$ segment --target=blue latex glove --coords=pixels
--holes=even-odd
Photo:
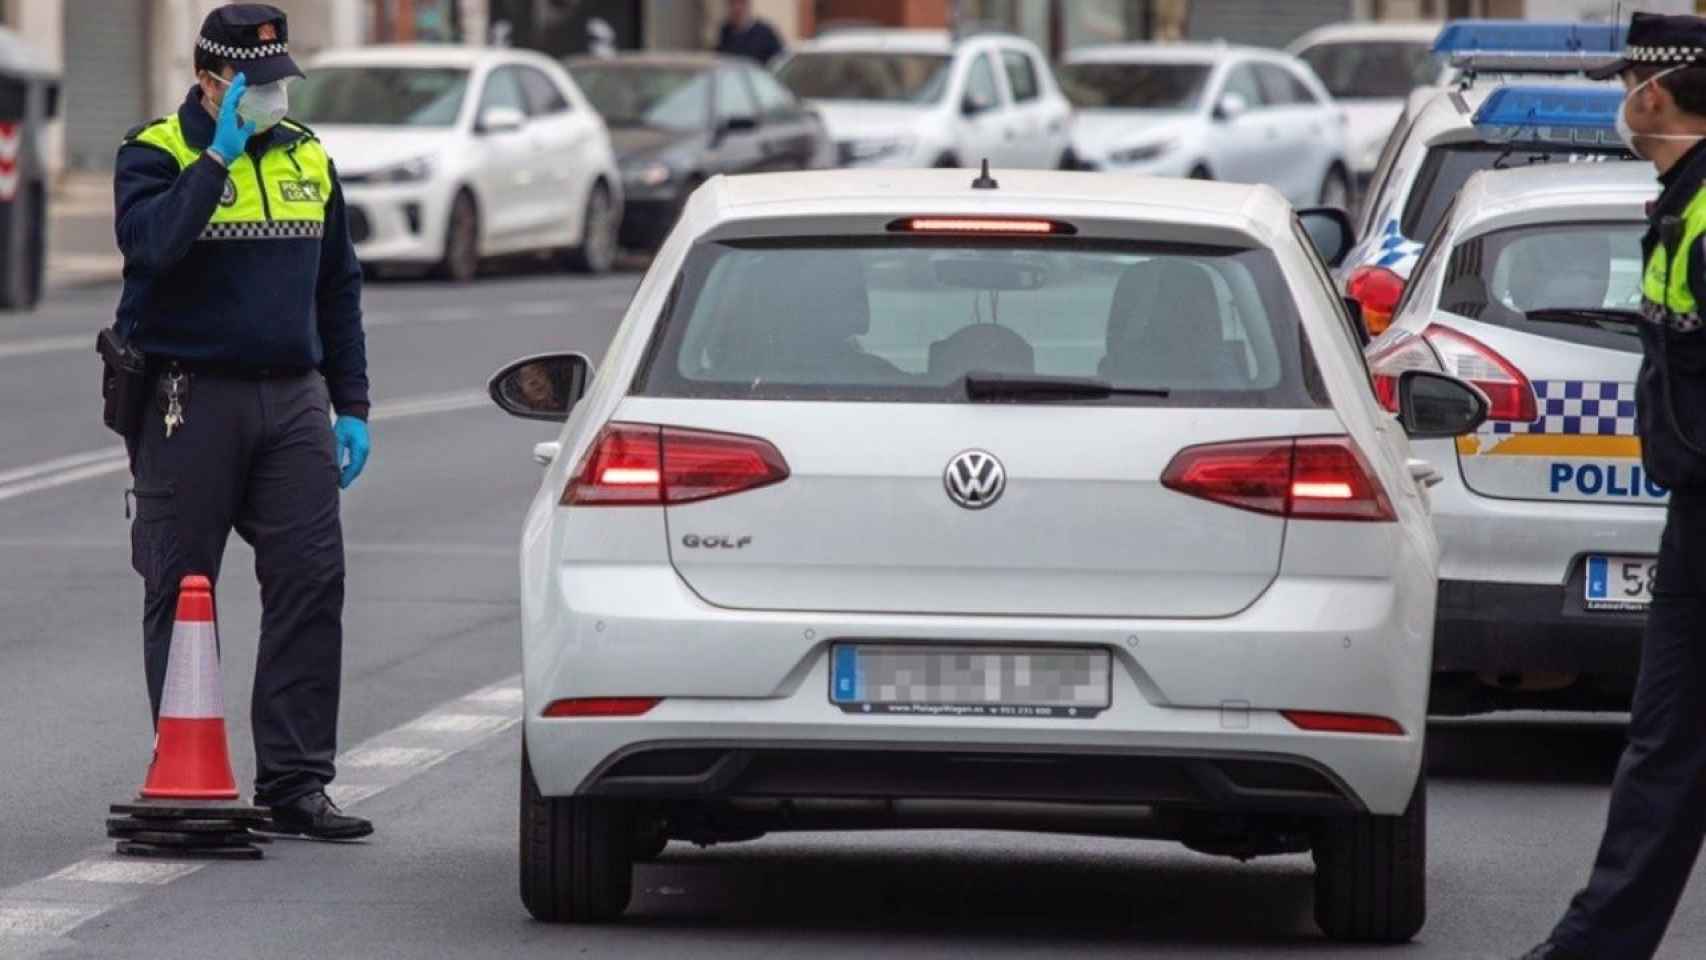
[[[239,73],[228,86],[219,111],[215,132],[210,147],[229,163],[235,161],[243,152],[249,139],[257,131],[253,122],[241,122],[237,114],[237,108],[246,91],[247,85],[246,74]]]
[[[340,416],[336,419],[333,430],[337,445],[337,461],[340,467],[340,488],[348,489],[363,471],[371,449],[371,443],[367,425],[360,417]]]

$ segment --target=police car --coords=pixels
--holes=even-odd
[[[1360,303],[1369,330],[1378,334],[1389,321],[1404,284],[1447,205],[1472,172],[1499,167],[1525,167],[1545,163],[1577,163],[1629,157],[1617,138],[1577,137],[1574,129],[1539,122],[1528,94],[1494,95],[1503,89],[1569,82],[1579,86],[1581,100],[1568,110],[1586,115],[1594,131],[1614,117],[1622,96],[1620,86],[1569,79],[1615,58],[1614,54],[1583,53],[1581,48],[1606,49],[1622,32],[1581,25],[1495,24],[1448,24],[1435,45],[1459,75],[1457,86],[1447,90],[1423,89],[1413,94],[1379,161],[1361,211],[1358,241],[1339,272],[1346,294]],[[1487,52],[1474,45],[1495,43],[1517,52]],[[1544,52],[1548,43],[1564,52]]]
[[[1379,396],[1394,411],[1396,376],[1408,369],[1442,370],[1475,382],[1491,400],[1490,417],[1478,432],[1455,440],[1418,441],[1416,451],[1440,472],[1432,503],[1442,550],[1435,648],[1434,712],[1459,713],[1510,707],[1626,709],[1635,673],[1643,613],[1649,602],[1666,492],[1643,472],[1635,426],[1635,384],[1642,353],[1638,336],[1644,207],[1658,189],[1648,164],[1610,163],[1591,166],[1557,165],[1476,174],[1466,183],[1420,263],[1393,325],[1367,351]]]

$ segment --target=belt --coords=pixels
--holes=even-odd
[[[235,363],[161,358],[162,369],[173,365],[193,375],[253,381],[298,379],[312,373],[314,368],[291,366],[256,366]]]

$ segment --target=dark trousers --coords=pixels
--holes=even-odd
[[[1662,540],[1654,600],[1648,615],[1627,746],[1613,782],[1607,828],[1587,887],[1577,894],[1551,940],[1593,958],[1632,960],[1651,957],[1662,939],[1706,835],[1706,635],[1706,494],[1674,494]]]
[[[196,572],[217,581],[229,534],[233,529],[254,548],[263,609],[251,714],[257,769],[254,797],[259,804],[284,804],[333,780],[340,690],[344,569],[335,442],[329,424],[327,387],[318,373],[286,379],[250,380],[195,375],[183,424],[167,439],[161,414],[151,405],[132,449],[135,507],[132,535],[133,565],[145,582],[144,636],[147,683],[154,715],[158,717],[181,577]]]

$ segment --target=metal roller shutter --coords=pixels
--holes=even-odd
[[[1190,40],[1205,41],[1223,39],[1228,42],[1282,48],[1307,31],[1321,25],[1351,19],[1352,0],[1191,0],[1186,33]]]
[[[147,58],[149,0],[64,0],[64,73],[62,94],[65,120],[66,156],[68,166],[87,169],[110,167],[122,137],[128,129],[148,119],[147,102],[148,83]]]

